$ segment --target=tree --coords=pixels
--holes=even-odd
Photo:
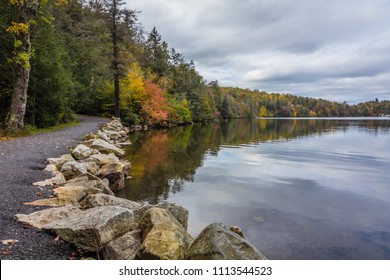
[[[114,86],[115,110],[115,116],[120,117],[120,81],[121,72],[120,67],[119,44],[119,31],[118,27],[121,20],[124,14],[120,7],[126,3],[121,0],[104,0],[104,4],[106,8],[109,15],[110,23],[111,24],[110,29],[112,40],[112,63]]]
[[[5,128],[7,132],[13,132],[24,128],[24,119],[26,111],[27,101],[27,94],[29,83],[31,68],[30,60],[32,51],[31,36],[33,30],[36,23],[35,19],[41,8],[47,4],[48,0],[9,0],[9,3],[17,9],[18,17],[18,21],[11,24],[7,30],[14,38],[14,47],[13,56],[10,60],[12,61],[14,74],[13,89],[10,109],[7,116]],[[65,4],[67,0],[57,0],[56,4]]]
[[[159,123],[168,119],[169,112],[168,109],[167,100],[162,89],[155,85],[153,82],[146,80],[145,83],[145,87],[147,96],[142,106],[141,115],[145,121],[149,124],[154,124]]]
[[[169,53],[168,46],[166,42],[162,40],[161,36],[158,32],[155,26],[149,35],[147,40],[145,44],[145,55],[146,55],[144,63],[145,67],[150,69],[157,74],[160,79],[163,76],[168,74],[169,66],[169,57],[170,59]]]
[[[24,128],[24,119],[27,103],[27,93],[31,68],[30,62],[31,50],[31,33],[33,26],[33,21],[35,18],[41,2],[37,0],[27,0],[23,1],[13,0],[9,0],[10,4],[16,7],[18,11],[18,22],[12,22],[12,25],[8,27],[7,31],[14,36],[14,49],[12,61],[14,72],[13,90],[10,108],[6,121],[6,132],[13,132]]]

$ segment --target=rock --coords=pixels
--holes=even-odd
[[[105,248],[104,252],[105,257],[109,260],[134,260],[141,246],[142,242],[142,236],[140,230],[135,230],[130,232],[129,232],[118,238],[110,242]]]
[[[193,260],[264,260],[267,258],[252,245],[249,242],[232,231],[225,225],[220,223],[215,223],[206,227],[193,242],[186,255],[186,259]]]
[[[99,137],[98,135],[94,134],[91,132],[90,132],[84,136],[84,141],[93,140],[98,139]]]
[[[84,164],[78,162],[72,161],[68,161],[70,162],[67,162],[62,166],[61,171],[67,180],[74,178],[82,174],[86,174],[87,172],[87,170]]]
[[[66,180],[64,176],[61,172],[56,171],[51,173],[55,176],[47,180],[36,182],[33,183],[34,186],[41,186],[39,187],[47,186],[60,185],[65,183],[66,181]]]
[[[131,163],[129,161],[122,159],[120,161],[124,166],[125,178],[127,177],[130,172],[131,168]]]
[[[109,182],[109,188],[113,191],[115,192],[124,188],[125,186],[124,182],[125,176],[125,167],[122,163],[118,162],[118,163],[107,164],[102,166],[98,173],[95,175],[102,179],[106,178]]]
[[[94,194],[88,196],[80,203],[81,207],[86,208],[90,208],[102,206],[118,206],[129,209],[136,209],[142,207],[139,203],[125,199],[105,194]]]
[[[166,210],[173,215],[178,222],[183,226],[183,228],[187,230],[188,226],[188,219],[189,211],[185,208],[177,204],[165,201],[158,204],[157,207],[161,208]]]
[[[102,153],[107,154],[113,153],[120,158],[124,156],[125,154],[124,150],[123,150],[119,148],[114,145],[100,139],[98,139],[92,142],[91,148],[95,149]]]
[[[117,140],[121,138],[122,137],[121,134],[116,131],[110,130],[103,130],[107,135],[110,140]]]
[[[98,134],[99,138],[109,143],[111,142],[107,134],[104,132],[100,130],[99,129]]]
[[[114,195],[114,193],[110,190],[109,186],[109,182],[108,179],[101,179],[92,174],[88,173],[86,173],[68,181],[63,185],[66,186],[80,186],[97,188],[103,190],[103,192],[110,195]]]
[[[112,206],[100,207],[92,208],[70,216],[64,219],[46,224],[42,229],[53,231],[64,240],[76,245],[80,249],[93,252],[99,251],[112,241],[130,231],[131,229],[130,225],[133,221],[133,214],[131,210],[120,207]]]
[[[92,155],[94,152],[94,150],[82,144],[78,144],[72,151],[72,155],[75,159],[80,160],[85,159]]]
[[[139,252],[139,257],[142,259],[181,260],[179,259],[184,259],[186,251],[193,240],[193,239],[168,211],[160,208],[149,208],[144,214],[140,221],[140,227],[143,237],[143,242]]]
[[[75,160],[71,154],[65,154],[61,156],[62,157],[60,158],[65,160],[65,162],[75,161]]]
[[[96,164],[100,165],[104,165],[114,163],[118,163],[119,161],[118,157],[117,157],[112,153],[111,153],[107,155],[105,154],[96,154],[91,156],[90,159],[96,163]]]
[[[166,201],[160,203],[156,205],[148,205],[144,206],[141,208],[134,210],[134,215],[136,220],[139,220],[149,208],[159,208],[167,210],[181,225],[183,228],[187,230],[188,226],[188,219],[189,211],[185,208],[177,204],[170,202]]]
[[[71,205],[78,206],[78,202],[75,198],[62,196],[63,197],[58,197],[46,199],[40,199],[30,202],[26,202],[22,203],[25,205],[38,206],[46,206],[57,207]]]
[[[63,187],[59,187],[55,189],[54,190],[54,195],[58,197],[71,197],[78,201],[89,195],[102,193],[104,191],[103,190],[96,188],[92,187],[76,186],[71,186],[65,187],[67,186]]]
[[[45,168],[44,171],[51,172],[59,171],[58,170],[56,166],[52,164],[48,164]]]
[[[66,163],[66,160],[62,158],[48,158],[47,160],[49,163],[50,164],[55,166],[57,170],[61,170],[62,166]]]
[[[83,164],[87,170],[88,173],[92,174],[96,174],[99,170],[99,166],[94,162],[84,162]]]
[[[66,206],[62,207],[56,208],[51,208],[35,212],[28,215],[22,214],[16,214],[15,219],[19,222],[41,229],[45,225],[54,221],[61,220],[68,217],[73,214],[81,212],[80,208],[73,206]]]

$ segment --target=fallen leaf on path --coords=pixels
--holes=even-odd
[[[9,251],[6,251],[1,253],[4,255],[9,255],[13,252]]]
[[[4,245],[13,245],[19,242],[18,240],[14,239],[11,239],[7,240],[3,240],[0,242]]]

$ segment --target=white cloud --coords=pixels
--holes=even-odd
[[[287,92],[300,95],[327,98],[340,101],[356,102],[366,100],[390,98],[390,22],[388,18],[390,11],[390,2],[385,0],[364,0],[360,1],[346,0],[298,0],[294,1],[284,0],[273,1],[259,0],[133,0],[128,2],[128,7],[141,11],[140,20],[147,32],[156,26],[168,44],[184,54],[187,60],[193,59],[199,71],[206,80],[218,80],[221,85],[246,87],[275,92]]]

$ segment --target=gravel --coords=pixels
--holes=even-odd
[[[58,157],[63,154],[69,153],[69,147],[73,146],[82,141],[85,134],[97,131],[99,123],[107,122],[107,119],[93,117],[79,116],[81,122],[79,125],[54,132],[38,134],[33,136],[19,138],[11,141],[0,141],[0,241],[7,240],[18,240],[12,244],[0,244],[0,260],[63,260],[75,258],[75,249],[71,245],[60,240],[56,240],[54,236],[34,228],[18,223],[14,219],[14,215],[19,213],[28,214],[45,208],[23,205],[22,203],[50,196],[51,187],[38,187],[31,185],[35,182],[42,181],[52,177],[50,173],[43,171],[47,163],[47,158]]]

